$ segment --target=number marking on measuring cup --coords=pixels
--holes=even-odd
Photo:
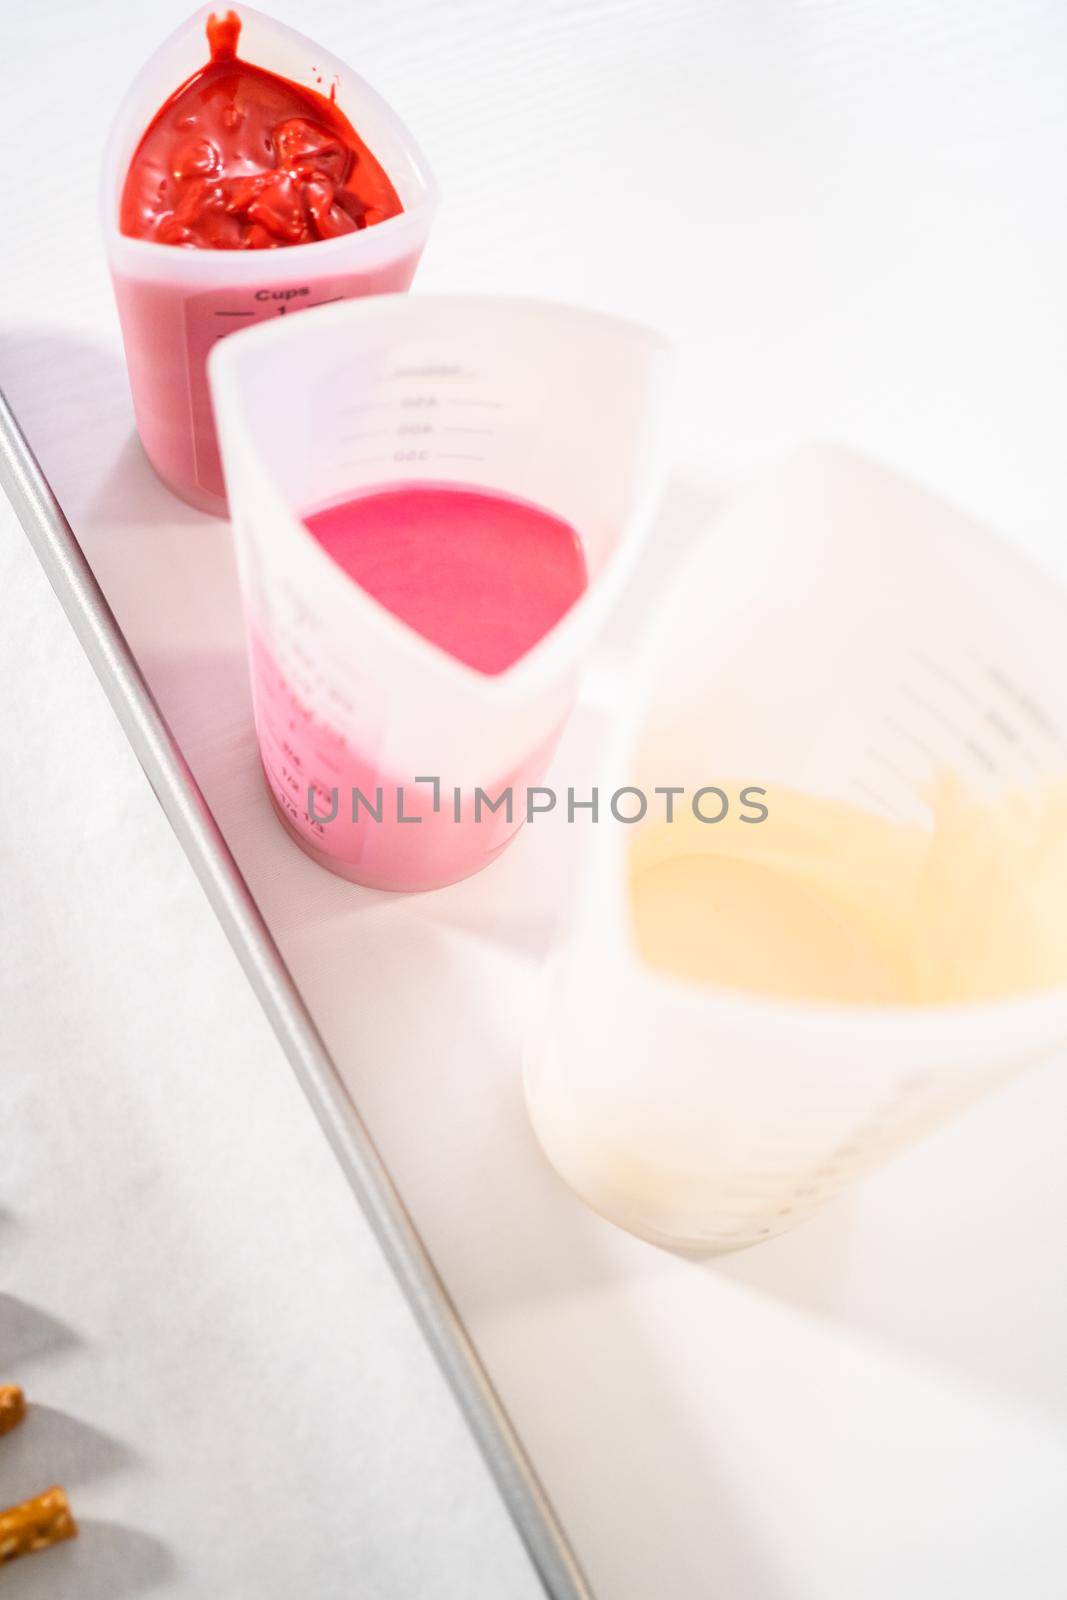
[[[920,675],[917,682],[907,679],[898,684],[893,706],[882,713],[879,725],[888,738],[888,745],[873,741],[864,749],[865,765],[852,781],[855,789],[897,818],[924,801],[924,794],[938,771],[959,770],[963,776],[1028,780],[1045,765],[1033,741],[1065,748],[1056,726],[1040,703],[1008,674],[975,653],[969,661],[946,662],[918,650],[913,656]],[[883,786],[887,776],[893,780],[889,794]]]
[[[366,281],[354,275],[337,275],[313,284],[300,281],[253,285],[243,292],[228,288],[191,295],[185,299],[185,330],[187,354],[188,396],[194,445],[196,475],[199,486],[211,494],[222,495],[224,488],[221,464],[214,429],[206,371],[206,359],[213,345],[238,330],[279,315],[329,304],[365,293]]]
[[[435,462],[483,463],[489,456],[472,441],[493,439],[498,430],[487,422],[456,420],[454,408],[487,412],[503,409],[504,403],[493,395],[447,392],[454,385],[469,387],[480,382],[480,373],[458,362],[424,361],[394,368],[379,376],[379,394],[345,404],[331,420],[340,429],[338,447],[346,455],[349,447],[371,441],[383,441],[378,452],[348,456],[348,464],[354,468],[382,465],[430,465]],[[351,420],[366,417],[372,425],[351,427]],[[384,395],[381,388],[399,385],[399,392]]]

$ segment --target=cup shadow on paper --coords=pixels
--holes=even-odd
[[[0,1463],[0,1482],[5,1493],[5,1503],[18,1496],[18,1486],[36,1482],[46,1475],[49,1481],[71,1486],[111,1474],[135,1463],[137,1455],[127,1445],[84,1421],[63,1411],[32,1401],[32,1384],[27,1416],[21,1425],[5,1438]]]
[[[21,1600],[138,1600],[168,1586],[177,1569],[173,1555],[161,1541],[139,1530],[109,1521],[78,1517],[76,1502],[71,1504],[79,1529],[77,1538],[19,1561],[11,1570],[13,1590]]]
[[[930,1167],[938,1139],[952,1138],[952,1126],[936,1130],[886,1166],[885,1179],[915,1212],[907,1228],[867,1212],[863,1183],[859,1183],[798,1228],[754,1248],[708,1261],[703,1268],[721,1280],[792,1305],[825,1321],[841,1324],[863,1339],[904,1352],[947,1377],[1023,1402],[1046,1420],[1067,1414],[1061,1363],[1048,1357],[1067,1304],[1044,1251],[1011,1249],[1012,1242],[1034,1236],[1034,1207],[1053,1182],[1035,1170],[1031,1187],[991,1184],[962,1193],[946,1178],[946,1202],[932,1213],[923,1198],[931,1193]],[[916,1172],[915,1185],[908,1186],[908,1171]]]
[[[17,1371],[22,1363],[76,1347],[82,1343],[81,1337],[65,1324],[39,1308],[11,1294],[0,1292],[0,1382],[14,1381],[9,1375]]]
[[[132,518],[141,529],[163,521],[217,529],[226,525],[198,512],[171,494],[157,479],[137,439],[125,369],[120,349],[45,328],[0,328],[0,387],[80,539],[86,521],[123,528]]]

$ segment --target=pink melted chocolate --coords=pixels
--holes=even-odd
[[[448,485],[412,484],[369,492],[304,517],[308,529],[336,563],[382,605],[424,637],[461,662],[486,674],[502,673],[528,651],[559,621],[587,586],[586,564],[580,540],[571,525],[537,506],[486,490]]]

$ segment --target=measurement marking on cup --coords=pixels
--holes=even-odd
[[[986,708],[984,712],[984,720],[1007,742],[1016,746],[1019,742],[1019,734],[1013,727],[992,708]]]
[[[250,317],[255,315],[255,310],[220,310],[214,312],[215,316],[234,317]]]
[[[941,663],[921,652],[916,651],[915,656],[917,661],[929,671],[952,688],[976,710],[980,704],[978,696],[960,679]]]
[[[901,822],[905,820],[897,807],[878,791],[874,789],[861,780],[853,778],[852,782],[855,788],[887,812],[896,820]]]
[[[393,380],[407,380],[413,378],[452,379],[456,378],[477,379],[480,375],[473,370],[464,368],[456,363],[424,363],[417,366],[398,369],[386,375]]]
[[[347,297],[343,295],[339,295],[325,299],[309,302],[307,308],[340,302]]]
[[[916,782],[915,775],[909,773],[880,750],[874,747],[868,747],[867,754],[869,758],[887,769],[910,790]]]
[[[932,764],[937,764],[938,758],[932,748],[910,730],[890,716],[886,716],[883,720],[885,725],[899,736],[905,739],[921,751]]]
[[[492,400],[457,397],[449,397],[447,403],[458,406],[489,408],[499,409],[503,407],[503,402]]]
[[[441,428],[443,433],[467,435],[490,436],[495,436],[495,430],[488,427],[467,426],[459,425],[448,425]]]
[[[288,786],[283,776],[278,773],[272,762],[264,756],[263,761],[265,770],[275,789],[278,793],[278,798],[291,809],[294,818],[298,817],[299,813],[298,809],[288,794]]]
[[[1019,731],[993,707],[985,707],[983,713],[983,721],[1011,751],[1016,758],[1027,766],[1031,772],[1040,772],[1041,763],[1023,740]]]
[[[967,733],[935,704],[921,695],[909,685],[905,684],[900,687],[902,693],[952,735],[960,739],[966,751],[987,771],[992,773],[999,770],[997,763],[988,751],[971,735]]]
[[[438,459],[442,460],[459,461],[484,462],[486,458],[484,455],[454,452],[438,452]]]
[[[998,764],[993,759],[978,743],[971,738],[967,738],[964,742],[967,749],[982,766],[989,772],[995,772],[999,770]]]
[[[963,731],[959,725],[936,705],[909,685],[904,683],[901,687],[901,693],[921,709],[925,711],[936,721],[948,731],[958,737],[963,737]]]
[[[1018,685],[1000,669],[980,661],[979,663],[992,682],[1010,698],[1018,709],[1022,710],[1037,727],[1057,744],[1063,747],[1064,741],[1059,729],[1041,705],[1028,693]]]

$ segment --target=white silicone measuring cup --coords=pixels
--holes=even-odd
[[[1067,598],[981,528],[909,483],[844,452],[813,448],[743,495],[686,567],[637,671],[632,712],[604,777],[615,786],[750,784],[766,786],[771,840],[776,785],[836,798],[889,817],[924,819],[924,784],[937,770],[951,770],[969,789],[1022,791],[1064,773],[1067,756]],[[633,829],[601,823],[593,834],[572,928],[546,979],[527,1044],[525,1074],[529,1110],[543,1146],[559,1173],[597,1210],[634,1233],[680,1249],[732,1249],[789,1228],[855,1177],[1001,1080],[1067,1042],[1067,988],[967,1004],[885,1007],[805,1003],[697,985],[646,966],[635,948],[627,880]]]
[[[579,667],[647,529],[660,471],[665,345],[648,330],[598,314],[530,301],[468,296],[390,296],[336,305],[307,318],[278,320],[219,345],[209,364],[241,576],[260,752],[274,804],[293,837],[321,864],[360,883],[387,888],[429,888],[466,876],[494,858],[526,816],[527,786],[538,783],[573,699]],[[589,578],[588,589],[533,649],[500,675],[482,675],[419,636],[349,579],[303,527],[302,514],[368,489],[408,482],[474,485],[538,505],[567,521],[582,538]],[[354,788],[381,811],[377,788],[385,790],[381,818],[352,796]],[[478,802],[479,787],[497,811]]]
[[[180,496],[204,510],[225,514],[225,495],[206,377],[206,356],[220,338],[257,322],[341,299],[405,290],[412,280],[436,207],[438,193],[419,149],[392,109],[352,69],[304,36],[243,5],[237,9],[242,24],[238,52],[244,60],[324,93],[336,85],[336,102],[390,177],[404,208],[402,214],[344,237],[272,250],[232,251],[181,248],[123,236],[118,227],[121,194],[131,158],[152,116],[175,89],[208,61],[207,18],[223,4],[199,9],[149,59],[132,84],[116,115],[105,157],[101,188],[102,222],[122,330],[138,428],[145,450],[160,477]]]

